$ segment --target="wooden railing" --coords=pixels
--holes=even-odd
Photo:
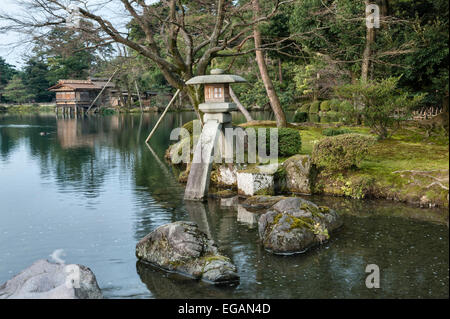
[[[434,107],[430,107],[426,108],[423,108],[419,110],[413,112],[413,119],[416,120],[421,120],[430,119],[438,115],[443,112],[442,108]]]

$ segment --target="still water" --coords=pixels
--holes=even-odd
[[[236,209],[222,207],[214,199],[205,204],[183,203],[184,188],[178,184],[170,168],[163,159],[171,130],[194,118],[192,113],[169,113],[147,148],[143,142],[158,118],[155,114],[103,116],[80,119],[58,119],[53,115],[38,115],[22,116],[0,115],[0,283],[4,282],[38,259],[47,258],[55,249],[64,249],[66,263],[84,264],[92,269],[106,298],[431,298],[448,298],[449,281],[448,214],[445,210],[420,209],[397,203],[381,201],[360,201],[321,197],[311,198],[317,203],[333,207],[343,214],[345,226],[324,246],[296,256],[273,256],[259,246],[256,228],[238,222]],[[241,281],[237,287],[218,288],[139,265],[134,254],[135,245],[140,239],[160,225],[180,220],[196,221],[204,231],[215,240],[223,254],[230,257],[238,268]],[[381,289],[370,290],[365,287],[365,269],[368,264],[377,264],[381,271]],[[270,119],[270,113],[254,114],[257,119]],[[239,122],[244,120],[235,114],[234,121]]]

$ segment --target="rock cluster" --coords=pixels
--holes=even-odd
[[[240,281],[236,268],[227,257],[220,255],[216,246],[212,240],[199,230],[197,224],[190,222],[179,221],[161,226],[140,240],[136,247],[136,255],[139,259],[168,271],[175,272],[189,276],[193,278],[216,284],[234,282]]]

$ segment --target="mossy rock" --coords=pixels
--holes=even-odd
[[[137,258],[142,261],[155,265],[162,269],[172,272],[176,272],[193,278],[216,284],[235,282],[239,281],[236,267],[231,263],[230,259],[220,254],[214,242],[203,232],[199,228],[196,223],[180,221],[160,226],[140,240],[136,247],[135,253]]]
[[[342,226],[342,220],[336,212],[326,207],[320,207],[311,202],[298,198],[287,198],[280,201],[276,204],[265,214],[259,218],[259,236],[265,248],[275,254],[288,254],[301,253],[316,245],[321,244],[329,239],[332,232]]]

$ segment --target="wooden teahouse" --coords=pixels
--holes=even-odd
[[[111,97],[108,89],[114,88],[114,84],[108,82],[104,79],[99,79],[91,78],[87,80],[61,80],[55,85],[48,89],[51,91],[56,92],[56,99],[57,113],[60,109],[64,113],[75,113],[75,114],[83,112],[89,108],[92,104],[95,100],[95,106],[100,105],[109,104]],[[96,102],[96,98],[104,87],[105,89],[99,97]]]

